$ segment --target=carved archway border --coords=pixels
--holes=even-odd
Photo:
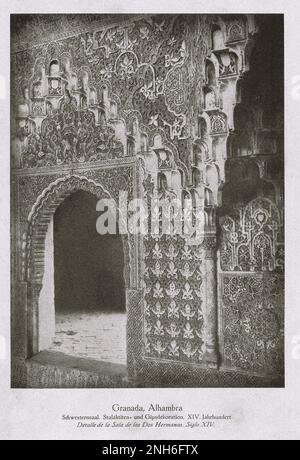
[[[69,196],[73,193],[80,190],[89,192],[98,198],[112,198],[111,193],[100,184],[83,176],[72,175],[58,179],[50,184],[38,197],[29,214],[27,223],[28,227],[24,236],[22,252],[23,266],[22,277],[24,282],[26,282],[28,287],[27,310],[27,332],[28,358],[39,351],[38,338],[38,332],[39,298],[42,286],[44,273],[45,241],[47,230],[50,222],[58,206]],[[124,279],[126,292],[136,289],[136,282],[137,270],[136,266],[138,246],[137,241],[126,235],[122,235],[124,259]],[[126,309],[128,314],[130,307],[130,300],[128,295],[126,295]]]
[[[111,193],[100,184],[83,176],[72,175],[67,177],[61,178],[52,183],[39,195],[28,216],[27,231],[24,236],[23,251],[23,280],[38,283],[42,282],[44,270],[44,245],[46,232],[51,219],[58,206],[63,202],[66,197],[79,190],[88,191],[98,198],[113,198]],[[122,235],[125,261],[125,281],[126,287],[131,287],[135,284],[134,280],[129,271],[134,261],[131,242],[127,235]]]

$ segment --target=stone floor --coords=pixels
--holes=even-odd
[[[60,313],[56,314],[56,335],[50,350],[81,358],[87,358],[107,362],[126,365],[126,313],[97,313],[80,313],[64,314]]]

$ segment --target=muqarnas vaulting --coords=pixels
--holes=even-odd
[[[12,266],[12,387],[19,387],[226,387],[276,387],[284,385],[284,287],[283,182],[284,175],[283,126],[283,16],[277,15],[13,15],[11,44]],[[177,198],[182,204],[204,200],[204,239],[197,245],[189,245],[181,235],[98,235],[95,229],[96,203],[100,198],[114,198],[118,203],[120,191],[126,192],[128,199],[143,198],[150,207],[151,197]]]

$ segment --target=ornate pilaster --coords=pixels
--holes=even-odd
[[[218,322],[217,313],[218,309],[217,300],[217,278],[216,255],[216,233],[211,232],[205,236],[203,244],[205,261],[205,290],[206,304],[204,312],[205,336],[205,350],[204,361],[211,367],[217,367],[218,363],[218,331],[217,326]]]
[[[27,321],[27,358],[31,357],[39,352],[39,298],[42,287],[42,283],[37,282],[28,283],[28,298]]]
[[[141,364],[141,351],[143,347],[143,338],[141,332],[143,328],[142,320],[143,320],[142,312],[143,294],[143,290],[130,289],[126,289],[127,320],[127,360],[128,378],[133,381],[137,378]]]
[[[12,305],[15,305],[15,309],[12,309],[12,319],[11,323],[12,333],[13,340],[12,341],[11,353],[12,357],[21,360],[27,359],[27,323],[26,319],[27,309],[27,283],[19,281],[15,283],[15,288],[12,294]]]

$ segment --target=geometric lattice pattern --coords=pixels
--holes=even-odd
[[[283,366],[284,342],[283,279],[280,275],[229,275],[223,275],[223,289],[222,293],[223,303],[223,342],[224,363],[227,367],[265,374],[282,374]]]
[[[177,236],[172,237],[164,235],[159,238],[147,237],[144,242],[145,254],[145,272],[144,329],[145,351],[146,356],[150,357],[199,363],[203,358],[204,347],[203,328],[204,320],[202,306],[203,295],[202,290],[202,270],[201,263],[202,253],[200,248],[186,245],[184,239]]]

